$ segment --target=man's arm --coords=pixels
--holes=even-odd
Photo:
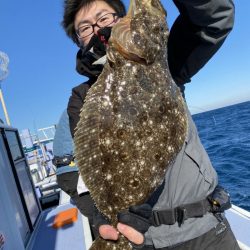
[[[171,29],[168,44],[168,58],[170,70],[173,77],[179,87],[190,81],[192,76],[194,76],[209,60],[217,51],[221,46],[232,29],[234,22],[234,5],[232,0],[173,0],[175,4],[180,12],[180,14],[173,25]]]
[[[81,84],[76,87],[72,89],[72,93],[69,99],[67,109],[68,114],[69,118],[70,131],[73,139],[74,137],[75,129],[80,118],[80,111],[83,105],[89,86],[88,84]]]

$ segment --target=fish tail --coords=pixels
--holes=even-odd
[[[119,239],[116,241],[105,240],[100,237],[97,238],[93,243],[89,250],[132,250],[132,246],[129,242],[124,236],[119,236]]]

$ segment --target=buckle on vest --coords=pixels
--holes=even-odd
[[[159,216],[158,211],[154,211],[154,209],[152,212],[153,216],[152,221],[152,225],[156,227],[160,226],[161,224]]]
[[[187,209],[182,207],[177,207],[176,210],[176,220],[178,223],[179,228],[184,222],[187,218]]]
[[[52,162],[57,168],[69,165],[72,166],[74,166],[71,164],[74,164],[74,159],[73,155],[66,155],[59,157],[60,156],[55,156],[52,161]]]
[[[160,211],[154,210],[152,212],[152,225],[156,227],[157,227],[163,224],[170,225],[171,225],[175,224],[177,220],[175,219],[177,218],[176,209],[169,209],[165,210],[158,210]]]

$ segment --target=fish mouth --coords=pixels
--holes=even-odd
[[[154,62],[154,57],[148,56],[150,48],[151,47],[143,48],[135,45],[133,30],[131,28],[131,23],[134,18],[145,13],[149,16],[157,16],[160,20],[161,18],[165,20],[166,16],[166,12],[161,3],[160,0],[131,0],[130,2],[129,9],[127,15],[118,22],[112,29],[111,37],[110,38],[109,43],[125,58],[132,61],[143,64],[150,64]],[[138,31],[137,37],[142,35]],[[150,39],[149,37],[144,39]]]

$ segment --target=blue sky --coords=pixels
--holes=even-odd
[[[63,0],[35,0],[16,1],[0,0],[0,51],[7,53],[10,59],[9,70],[9,75],[2,84],[2,88],[12,127],[16,127],[20,130],[28,127],[31,131],[57,123],[60,115],[66,106],[72,88],[86,80],[75,72],[75,55],[78,49],[66,36],[60,25],[63,13]],[[186,87],[186,98],[190,109],[193,113],[224,106],[231,104],[250,100],[250,34],[249,30],[250,18],[249,14],[250,6],[250,0],[235,0],[236,10],[236,19],[234,29],[220,50],[209,62],[192,80]],[[163,0],[163,2],[168,12],[168,21],[171,26],[178,13],[172,1]],[[4,116],[0,105],[0,118]],[[128,6],[128,0],[124,2]]]

